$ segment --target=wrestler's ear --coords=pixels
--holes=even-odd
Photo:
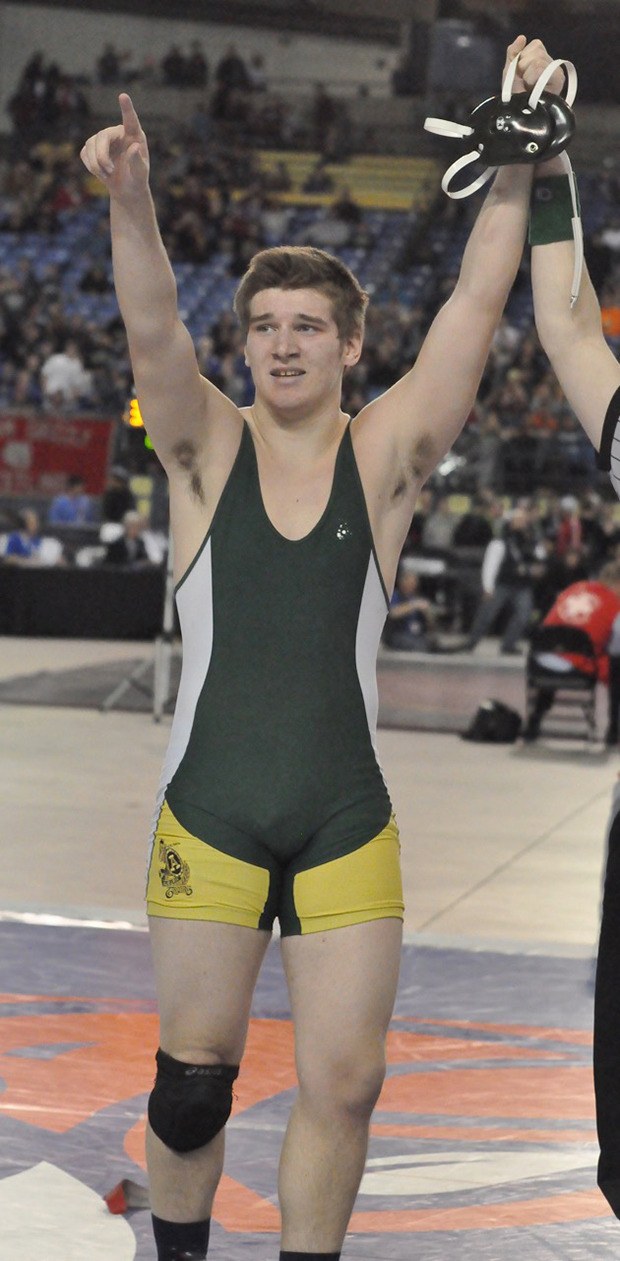
[[[362,353],[363,335],[361,332],[356,332],[343,339],[343,365],[346,367],[351,367],[358,363]]]

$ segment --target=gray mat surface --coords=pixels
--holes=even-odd
[[[0,703],[83,708],[101,708],[115,689],[126,679],[128,684],[113,708],[131,711],[151,711],[153,703],[153,662],[148,658],[135,657],[127,660],[57,671],[42,671],[32,674],[16,676],[0,683]],[[171,663],[171,697],[176,696],[180,674],[180,658],[174,657]]]
[[[497,698],[523,712],[524,698],[523,663],[517,659],[507,670],[506,664],[481,668],[480,663],[470,658],[444,660],[407,654],[391,655],[378,662],[379,726],[417,730],[456,732],[464,731],[478,706],[484,699]],[[0,703],[102,709],[116,688],[125,681],[126,685],[114,703],[115,709],[149,713],[153,704],[153,664],[150,657],[134,657],[126,660],[76,668],[16,676],[0,683]],[[180,655],[175,653],[171,661],[171,698],[167,709],[172,710],[180,675]]]

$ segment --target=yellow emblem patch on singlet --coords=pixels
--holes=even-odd
[[[171,899],[182,894],[192,896],[193,890],[189,883],[190,875],[189,863],[182,859],[177,849],[167,844],[160,838],[159,845],[159,876],[167,899]]]

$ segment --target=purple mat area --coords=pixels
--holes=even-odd
[[[595,1187],[596,1150],[591,1079],[592,960],[408,947],[404,947],[400,987],[388,1042],[388,1076],[374,1119],[368,1162],[342,1261],[480,1261],[598,1260],[617,1256],[620,1226],[608,1216]],[[99,1197],[123,1177],[146,1182],[139,1155],[144,1113],[152,1076],[157,1027],[148,939],[145,933],[0,923],[0,1208],[6,1204],[9,1223],[17,1202],[27,1205],[20,1228],[27,1242],[43,1212],[49,1219],[44,1261],[74,1261],[62,1240],[69,1221],[67,1205],[90,1195],[90,1242],[81,1255],[97,1261],[153,1261],[149,1213],[139,1210],[117,1224],[130,1231],[107,1256],[102,1238],[110,1219]],[[275,1191],[279,1151],[295,1087],[290,1013],[277,942],[271,945],[256,990],[248,1048],[238,1083],[239,1094],[227,1138],[226,1176],[217,1200],[209,1261],[276,1261],[279,1248]],[[17,1259],[16,1239],[5,1231],[0,1257]]]

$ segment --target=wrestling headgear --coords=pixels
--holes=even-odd
[[[511,94],[518,62],[518,56],[512,60],[504,80],[501,95],[487,99],[474,109],[471,115],[471,126],[431,117],[425,118],[425,129],[434,133],[467,141],[467,152],[453,162],[443,176],[441,187],[454,200],[466,197],[484,185],[501,165],[535,163],[560,155],[569,179],[573,212],[573,236],[575,244],[575,265],[571,290],[571,306],[576,301],[583,263],[583,241],[578,199],[573,171],[565,150],[576,128],[572,108],[577,88],[577,75],[573,63],[562,59],[552,61],[541,74],[532,91]],[[450,185],[453,177],[466,167],[481,159],[489,163],[485,170],[465,188],[452,192]],[[544,91],[553,73],[564,65],[567,81],[565,98]]]

